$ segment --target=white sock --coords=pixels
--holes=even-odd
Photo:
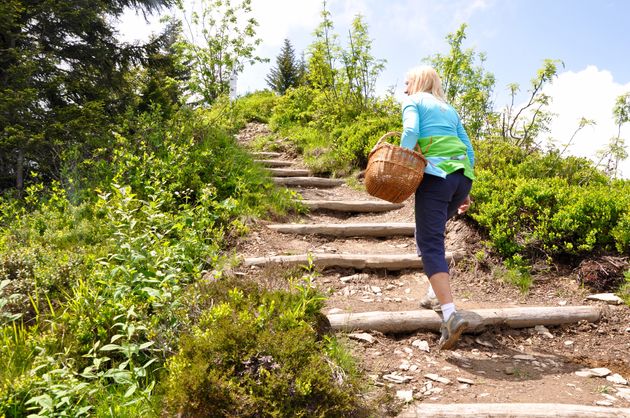
[[[441,305],[441,306],[443,317],[443,321],[448,321],[448,320],[452,314],[456,312],[455,305],[454,303],[449,303]]]
[[[427,297],[430,298],[436,298],[436,295],[431,285],[429,284],[427,292]]]

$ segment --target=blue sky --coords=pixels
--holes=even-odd
[[[468,23],[467,36],[464,46],[486,54],[485,69],[496,76],[494,101],[497,108],[503,107],[508,101],[506,86],[510,83],[518,83],[523,91],[527,90],[531,79],[546,58],[563,60],[559,76],[547,92],[553,96],[552,111],[556,113],[550,134],[560,146],[569,139],[582,116],[596,120],[597,124],[583,129],[576,137],[570,150],[572,154],[592,157],[616,132],[611,115],[615,97],[630,90],[630,33],[627,29],[630,15],[630,1],[626,0],[385,0],[328,0],[328,6],[341,44],[345,46],[349,24],[356,14],[361,14],[367,23],[373,43],[373,55],[388,62],[377,84],[377,93],[383,93],[389,86],[396,86],[396,96],[401,97],[405,72],[432,54],[447,52],[446,35],[456,30],[463,23]],[[247,68],[239,78],[237,88],[240,94],[266,88],[264,78],[274,64],[284,38],[289,38],[298,53],[305,51],[313,39],[312,33],[321,20],[320,15],[322,4],[320,0],[252,0],[253,15],[259,22],[257,33],[263,40],[257,54],[270,59],[269,63]],[[121,31],[127,38],[142,38],[151,28],[140,19],[129,14],[121,25]],[[628,123],[621,132],[630,146],[630,127]],[[625,177],[630,177],[630,158],[622,168]],[[524,100],[525,92],[518,98]]]

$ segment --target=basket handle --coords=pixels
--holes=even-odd
[[[386,133],[377,141],[372,150],[373,151],[381,142],[390,137],[395,136],[401,136],[401,133],[396,131],[391,131]],[[433,140],[431,136],[430,141],[425,151],[424,150],[423,152],[418,142],[414,148],[414,150],[424,156],[425,153],[428,152],[432,144]]]
[[[396,131],[392,131],[386,133],[379,139],[375,145],[375,147],[383,141],[388,138],[394,136],[400,136],[401,134],[401,133]]]

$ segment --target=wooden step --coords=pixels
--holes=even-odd
[[[268,170],[273,176],[280,177],[301,177],[310,175],[310,171],[307,169],[303,169],[281,168],[269,168]]]
[[[415,229],[415,223],[349,223],[345,224],[275,224],[267,225],[267,227],[278,232],[293,234],[306,234],[329,235],[340,237],[357,237],[361,236],[378,237],[409,236],[413,236]]]
[[[404,207],[404,204],[396,204],[383,201],[377,201],[373,200],[367,201],[341,201],[319,200],[300,200],[299,202],[311,210],[327,210],[343,212],[359,212],[363,213],[374,212],[382,212],[394,210]]]
[[[275,152],[251,152],[252,156],[263,159],[276,158],[281,157],[283,153]]]
[[[287,160],[254,160],[254,162],[265,166],[266,167],[287,167],[293,165],[293,161]]]
[[[290,255],[245,258],[243,262],[243,266],[253,266],[262,267],[275,264],[288,266],[297,265],[308,265],[310,260],[315,267],[322,268],[335,267],[360,269],[384,269],[394,271],[406,269],[421,269],[423,266],[422,259],[415,254],[335,254],[314,253],[310,254]],[[457,261],[463,257],[463,252],[446,252],[447,261]]]
[[[568,323],[574,323],[583,320],[595,322],[601,318],[601,309],[596,306],[564,306],[538,307],[525,307],[486,309],[462,310],[457,311],[470,323],[466,332],[478,332],[489,326],[506,325],[512,328],[522,328],[533,327],[537,325],[558,325]],[[440,315],[432,310],[425,309],[410,311],[382,311],[327,315],[333,329],[343,331],[352,331],[357,329],[375,331],[383,333],[404,333],[422,330],[439,331],[442,320]]]
[[[340,179],[335,179],[316,177],[272,177],[273,181],[278,185],[290,186],[297,187],[314,187],[327,188],[336,187],[344,183],[344,181]]]
[[[462,417],[477,418],[591,418],[630,418],[630,408],[617,408],[583,405],[560,404],[554,403],[496,403],[492,404],[486,403],[462,404],[435,404],[422,402],[409,408],[396,416],[400,418],[416,418],[420,417],[437,418],[458,418]]]

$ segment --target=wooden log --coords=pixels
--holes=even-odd
[[[282,156],[282,153],[276,152],[251,152],[252,156],[263,159],[273,158],[277,158]]]
[[[404,207],[404,204],[396,204],[383,201],[341,201],[319,200],[301,200],[300,202],[311,210],[316,210],[320,209],[327,210],[345,212],[359,212],[363,213],[372,212],[383,212],[398,209]]]
[[[278,232],[292,234],[308,234],[329,235],[339,237],[357,237],[361,236],[378,237],[405,236],[413,236],[415,229],[415,223],[349,223],[345,224],[276,224],[268,225],[267,227]]]
[[[344,183],[344,181],[340,179],[335,179],[316,177],[273,177],[273,181],[278,185],[291,186],[316,187],[335,187],[340,185]]]
[[[309,176],[310,174],[309,170],[305,169],[278,168],[269,168],[268,170],[273,176],[280,177],[296,177]]]
[[[284,160],[254,160],[254,162],[265,166],[266,167],[287,167],[292,165],[293,163],[292,161]]]
[[[468,404],[441,404],[421,403],[407,409],[397,416],[401,418],[418,418],[422,417],[435,418],[453,418],[457,417],[478,418],[556,418],[564,417],[581,418],[611,418],[630,417],[630,408],[614,408],[584,405],[532,403],[504,403],[486,404],[482,403]]]
[[[600,319],[601,311],[598,306],[582,306],[542,307],[523,307],[467,310],[459,310],[460,314],[470,323],[467,332],[477,332],[489,326],[506,325],[512,328],[522,328],[533,327],[537,325],[557,325],[585,320],[595,322]],[[412,311],[396,311],[386,312],[382,311],[327,315],[333,330],[350,331],[358,329],[376,331],[384,333],[405,333],[420,330],[438,331],[441,323],[441,317],[432,310],[416,310]]]
[[[423,268],[422,259],[415,254],[324,254],[312,253],[310,259],[314,265],[319,268],[336,267],[362,269],[385,269],[389,270],[418,269]],[[300,255],[290,255],[246,258],[243,262],[243,266],[255,266],[262,267],[273,264],[286,265],[307,265],[309,262],[309,254],[302,254]],[[459,252],[447,252],[446,257],[448,261],[461,259],[463,254]]]

